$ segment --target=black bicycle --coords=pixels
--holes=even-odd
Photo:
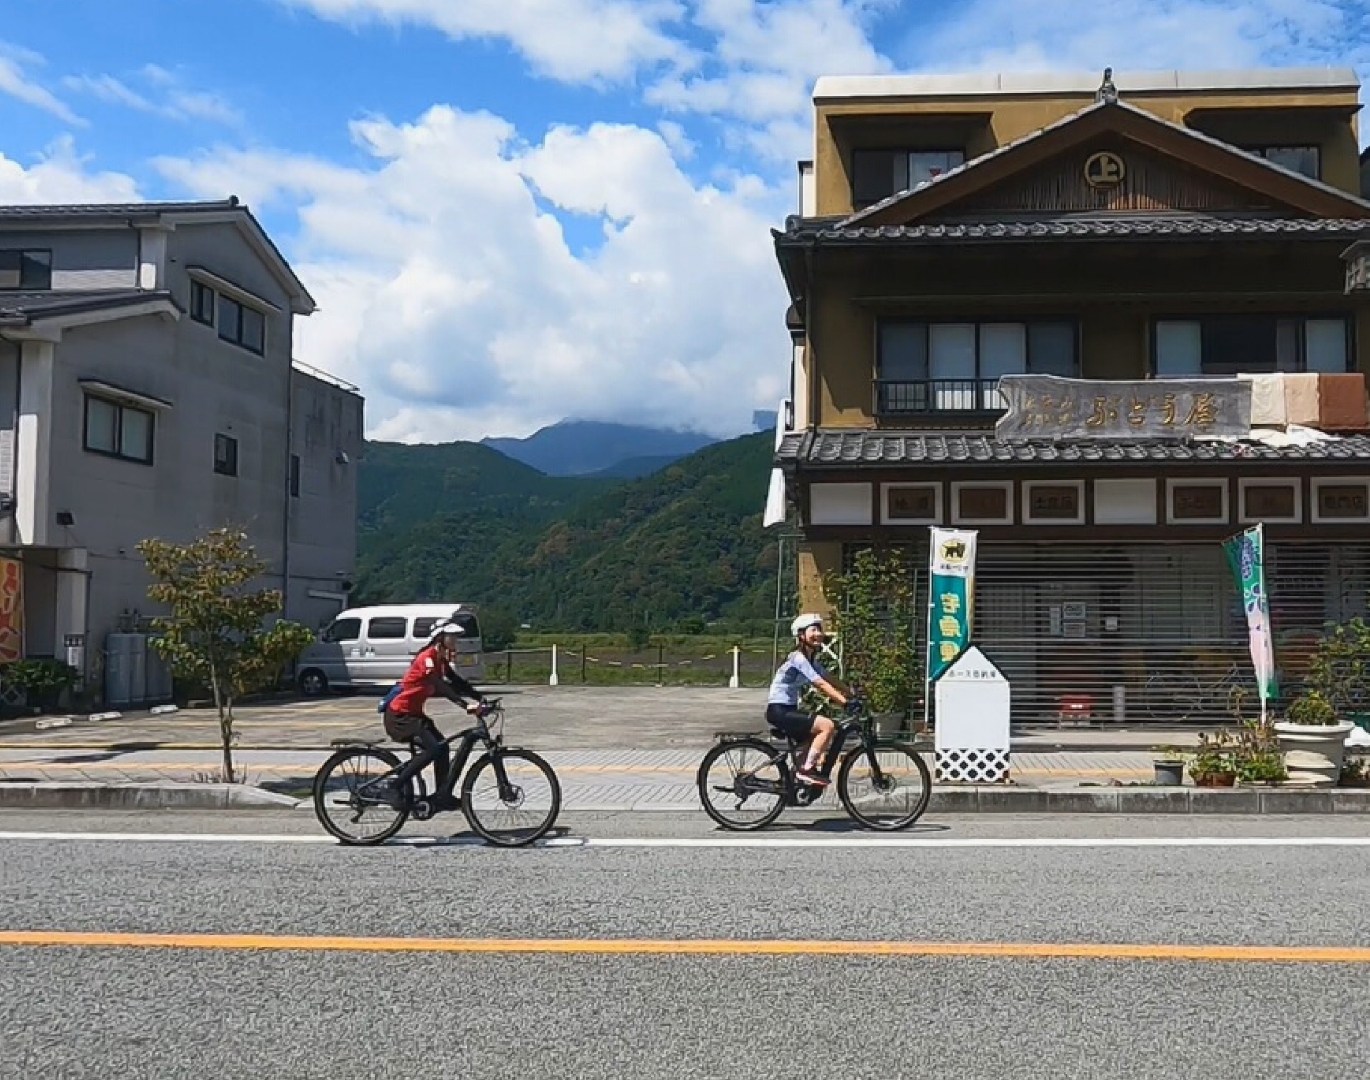
[[[805,808],[819,799],[825,789],[795,778],[807,740],[797,740],[777,728],[770,728],[771,741],[755,733],[718,733],[716,744],[704,755],[697,773],[698,792],[706,813],[723,828],[742,831],[760,829],[774,822],[787,806]],[[895,832],[913,825],[926,810],[933,786],[928,766],[914,746],[903,740],[877,736],[872,716],[864,709],[839,721],[820,773],[826,780],[840,759],[835,786],[843,808],[856,822],[870,829]],[[850,736],[857,736],[857,744],[843,756],[843,746]],[[885,813],[867,803],[869,798],[888,808]],[[894,802],[902,794],[902,804]]]
[[[341,747],[322,764],[313,781],[314,811],[325,829],[345,844],[374,845],[394,837],[410,817],[424,821],[447,809],[461,809],[472,829],[489,843],[510,847],[529,845],[546,834],[555,824],[561,805],[561,788],[551,765],[530,750],[503,745],[503,709],[499,699],[488,699],[477,709],[475,725],[443,740],[445,746],[459,741],[443,789],[428,795],[422,773],[436,755],[411,740],[407,762],[379,740],[335,740],[333,745]],[[486,748],[462,779],[459,804],[439,809],[439,799],[450,804],[458,779],[477,743]],[[495,821],[500,814],[512,819],[526,813],[530,820],[522,826],[498,827]],[[381,820],[375,831],[364,831],[373,811]],[[338,809],[341,822],[331,814]]]

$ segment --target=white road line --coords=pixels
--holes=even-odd
[[[1323,837],[1068,837],[960,838],[938,839],[911,837],[756,837],[640,838],[555,837],[539,841],[535,846],[550,848],[757,848],[788,849],[827,848],[873,849],[900,848],[935,850],[1006,848],[1059,849],[1124,848],[1260,848],[1307,847],[1350,848],[1370,847],[1370,836]],[[0,831],[0,841],[47,841],[153,843],[338,844],[332,837],[322,834],[278,834]],[[452,837],[399,837],[386,846],[490,846],[475,836]]]

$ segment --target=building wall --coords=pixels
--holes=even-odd
[[[807,358],[817,372],[817,422],[821,427],[868,426],[873,422],[878,320],[881,316],[957,320],[1013,319],[1040,316],[1078,319],[1082,378],[1138,379],[1150,371],[1150,326],[1154,317],[1249,310],[1295,314],[1342,314],[1353,318],[1353,356],[1358,370],[1370,373],[1370,311],[1344,293],[1339,246],[1302,243],[1297,253],[1254,245],[1202,252],[1180,245],[1161,250],[1155,245],[1060,248],[1053,252],[1023,248],[976,252],[939,248],[918,253],[819,252]],[[1284,292],[1290,299],[1269,299]]]
[[[132,288],[138,285],[139,234],[132,228],[114,230],[0,230],[0,249],[49,249],[52,253],[52,287],[57,290]]]
[[[363,444],[363,400],[357,392],[296,368],[292,373],[291,449],[300,459],[299,495],[290,499],[290,587],[286,615],[314,628],[336,614],[341,602],[309,593],[338,591],[353,572],[356,553],[357,471]]]
[[[917,137],[918,125],[934,124],[921,141],[929,149],[949,149],[963,144],[968,159],[1032,133],[1092,104],[1093,92],[1012,96],[970,93],[870,99],[834,98],[817,100],[814,155],[817,215],[851,213],[850,154],[853,147],[871,148],[900,146]],[[1322,180],[1354,195],[1360,192],[1359,145],[1354,116],[1337,118],[1336,111],[1353,111],[1360,106],[1355,88],[1319,90],[1170,93],[1129,91],[1123,84],[1119,99],[1168,120],[1218,135],[1321,147]],[[1324,106],[1330,111],[1318,119],[1274,110],[1306,110],[1311,106]],[[1254,108],[1270,111],[1260,118],[1249,115]],[[938,123],[946,133],[936,147]]]

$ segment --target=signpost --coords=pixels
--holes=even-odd
[[[991,661],[975,646],[970,646],[941,675],[936,684],[935,768],[937,781],[1007,782],[1010,770],[1010,730],[1011,694],[1009,682]]]

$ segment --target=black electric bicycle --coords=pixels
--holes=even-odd
[[[478,709],[474,725],[443,740],[445,746],[458,742],[443,789],[428,795],[422,773],[436,755],[411,740],[407,762],[377,740],[333,740],[339,748],[321,766],[312,782],[315,813],[325,830],[347,845],[375,845],[394,837],[410,817],[423,822],[455,804],[439,810],[439,799],[450,803],[459,778],[478,742],[485,750],[462,779],[459,807],[473,830],[491,844],[510,847],[529,845],[546,834],[555,824],[561,805],[560,784],[551,766],[537,754],[522,748],[505,746],[502,739],[503,709],[499,699],[487,699]],[[529,819],[521,826],[499,827],[500,814],[512,818],[525,814]],[[373,832],[365,828],[373,810],[380,820]],[[332,815],[338,809],[340,821]]]
[[[795,778],[807,740],[797,740],[776,728],[769,729],[770,740],[753,733],[718,733],[716,744],[706,752],[697,772],[697,786],[703,808],[713,820],[726,829],[744,831],[759,829],[773,823],[787,806],[805,808],[819,799],[825,789]],[[926,810],[933,786],[927,764],[909,741],[877,736],[873,717],[865,708],[845,716],[838,724],[820,773],[826,780],[839,760],[836,783],[837,794],[847,814],[860,824],[874,830],[893,831],[911,827]],[[857,743],[843,756],[843,744],[854,735]],[[868,796],[881,805],[868,805]]]

